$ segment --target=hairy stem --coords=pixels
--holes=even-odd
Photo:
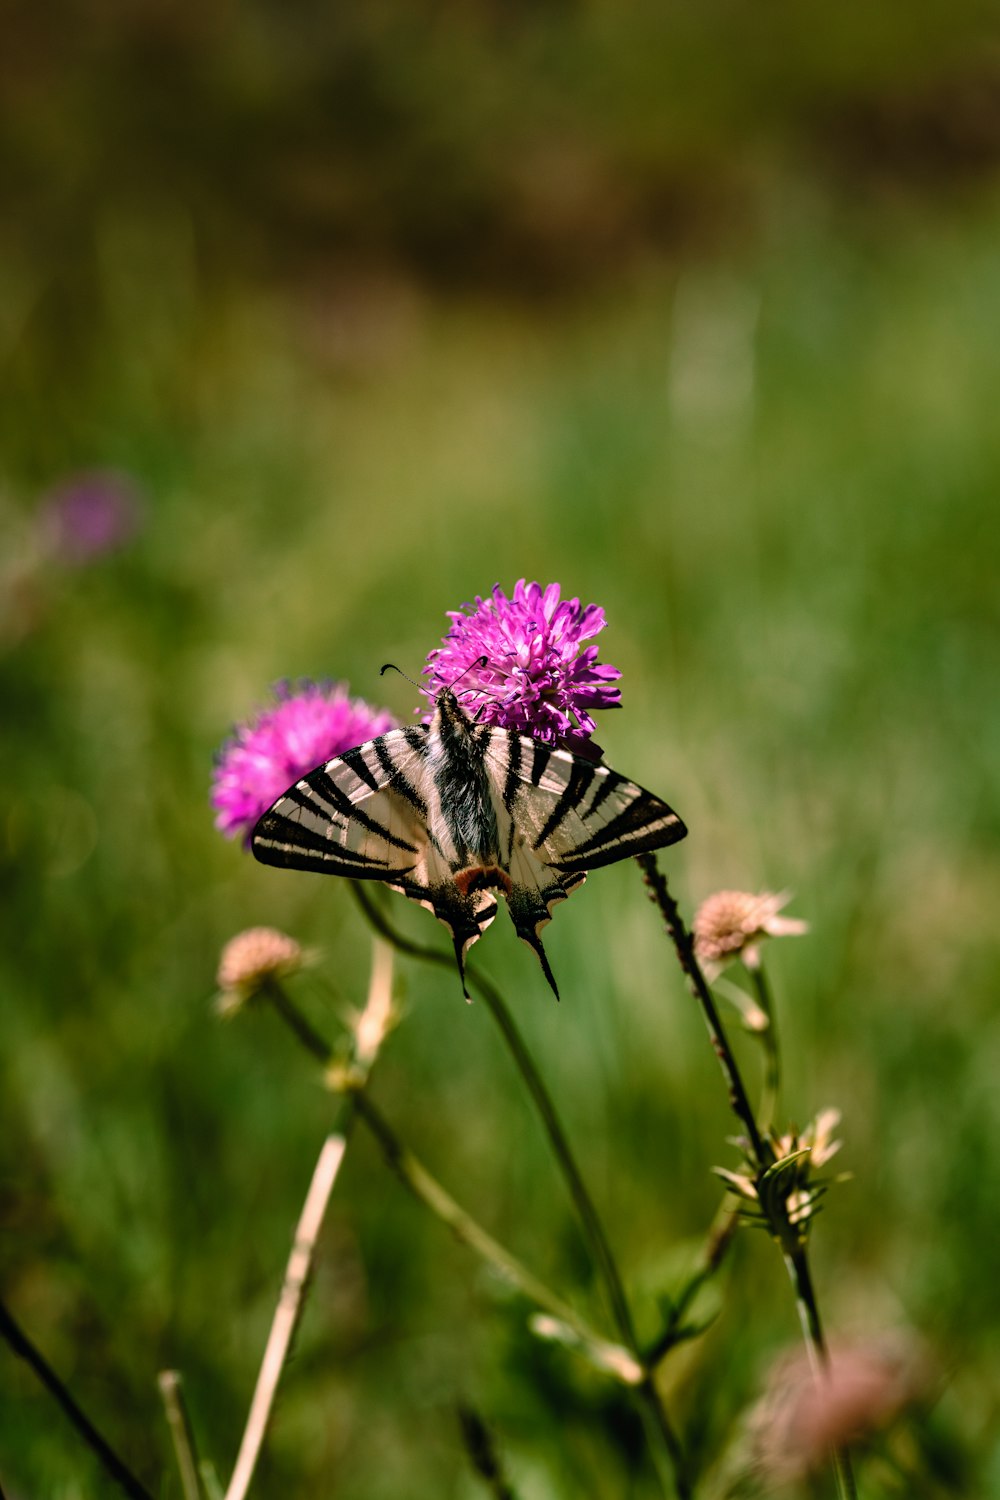
[[[773,1163],[774,1155],[759,1128],[741,1075],[705,976],[695,956],[693,939],[681,917],[677,903],[669,892],[666,878],[659,869],[655,855],[644,854],[635,857],[651,899],[659,909],[692,993],[700,1005],[714,1050],[726,1081],[731,1108],[746,1131],[751,1152],[758,1167],[765,1168]]]
[[[117,1486],[133,1500],[151,1500],[150,1494],[123,1462],[83,1411],[62,1381],[14,1319],[4,1304],[0,1302],[0,1334],[19,1357],[23,1359],[56,1402],[82,1439],[95,1455]]]
[[[694,953],[693,939],[686,927],[653,854],[636,856],[651,898],[660,911],[693,994],[701,1005],[712,1042],[728,1086],[731,1106],[747,1133],[749,1147],[759,1180],[776,1159],[769,1138],[756,1120],[736,1061],[714,1003],[708,983]],[[801,1244],[793,1251],[784,1254],[792,1281],[804,1337],[814,1369],[821,1377],[827,1371],[828,1357],[805,1245]],[[831,1455],[841,1500],[854,1500],[856,1492],[848,1454],[842,1452]],[[771,1019],[771,1003],[769,990],[757,988],[761,1007]],[[777,1053],[774,1049],[774,1086],[777,1087]],[[771,1225],[776,1238],[784,1238],[777,1231],[785,1226]]]

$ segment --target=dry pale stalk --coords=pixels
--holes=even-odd
[[[296,1324],[316,1245],[327,1207],[346,1150],[346,1138],[340,1134],[330,1134],[323,1144],[298,1224],[278,1304],[272,1324],[232,1478],[224,1500],[244,1500],[251,1482]]]

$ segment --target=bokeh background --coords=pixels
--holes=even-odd
[[[53,0],[9,7],[0,57],[0,497],[4,795],[0,1037],[0,1289],[5,1300],[156,1495],[178,1496],[155,1373],[181,1368],[203,1450],[229,1472],[299,1206],[333,1105],[270,1015],[221,1024],[211,1009],[219,947],[243,926],[274,922],[323,955],[297,993],[319,1026],[365,992],[369,939],[340,883],[263,869],[215,831],[207,797],[213,750],[281,677],[334,676],[406,717],[417,695],[377,669],[390,658],[415,675],[461,602],[526,575],[606,607],[602,656],[623,668],[624,707],[600,725],[607,759],[678,806],[692,833],[665,861],[687,911],[718,886],[788,889],[813,930],[770,954],[787,1062],[786,1118],[839,1104],[851,1183],[834,1193],[814,1235],[817,1280],[831,1330],[910,1331],[932,1365],[935,1403],[909,1439],[910,1480],[873,1469],[866,1493],[1000,1495],[999,1224],[997,498],[1000,476],[1000,41],[994,8],[968,0],[855,7],[580,3],[346,6]],[[524,1332],[524,1313],[398,1185],[362,1135],[351,1146],[256,1492],[370,1499],[481,1494],[459,1442],[455,1403],[470,1400],[489,1419],[521,1497],[648,1494],[635,1418],[614,1389]],[[502,983],[558,1100],[643,1318],[715,1211],[730,1125],[715,1062],[632,866],[602,871],[558,915],[545,940],[565,998],[557,1008],[532,957],[499,919],[473,960]],[[398,1130],[498,1237],[601,1318],[601,1304],[560,1185],[487,1013],[438,972],[400,963],[405,1018],[372,1083]],[[734,1451],[771,1359],[797,1338],[793,1306],[774,1247],[747,1233],[736,1246],[714,1330],[664,1369],[667,1397],[707,1473]],[[8,1493],[75,1500],[107,1485],[24,1366],[0,1347],[0,1480]],[[81,486],[113,493],[109,531],[66,529]],[[407,932],[434,940],[431,918],[397,902]]]

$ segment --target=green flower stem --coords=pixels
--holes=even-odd
[[[536,1107],[565,1180],[606,1291],[618,1336],[637,1362],[642,1363],[642,1355],[620,1273],[595,1206],[584,1183],[549,1092],[501,994],[486,977],[473,973],[470,980],[485,1002],[501,1032]],[[645,1426],[663,1490],[667,1494],[672,1487],[683,1500],[691,1493],[680,1443],[670,1423],[658,1391],[651,1369],[637,1388]]]
[[[738,1223],[738,1201],[733,1194],[726,1194],[719,1206],[708,1231],[700,1259],[700,1264],[671,1307],[661,1334],[647,1348],[644,1361],[649,1369],[655,1368],[679,1341],[685,1317],[702,1287],[718,1272],[733,1240]]]
[[[620,1273],[595,1207],[579,1171],[554,1104],[525,1043],[499,991],[484,976],[470,970],[467,980],[484,1000],[500,1030],[539,1115],[572,1200],[596,1266],[603,1281],[618,1336],[637,1363],[643,1361]],[[648,1373],[636,1390],[663,1489],[673,1488],[682,1500],[691,1494],[683,1453],[664,1409],[652,1373]],[[380,935],[402,952],[451,970],[455,960],[438,950],[415,944],[396,931],[358,882],[351,885],[368,921]]]
[[[459,1240],[470,1248],[505,1280],[540,1308],[572,1329],[597,1365],[604,1369],[622,1368],[625,1351],[609,1344],[590,1328],[573,1309],[497,1241],[459,1205],[395,1134],[385,1117],[362,1090],[354,1095],[355,1108],[381,1148],[386,1163],[406,1188],[447,1226]]]
[[[15,1354],[22,1358],[56,1402],[84,1442],[95,1455],[118,1488],[133,1500],[152,1500],[148,1490],[139,1482],[87,1416],[44,1357],[23,1331],[5,1306],[0,1302],[0,1337],[4,1338]]]
[[[455,1236],[485,1260],[506,1281],[514,1286],[529,1300],[571,1329],[597,1366],[623,1375],[631,1352],[610,1344],[589,1327],[576,1311],[510,1253],[467,1213],[402,1142],[383,1114],[367,1095],[361,1080],[344,1092],[338,1130],[346,1136],[353,1116],[362,1119],[379,1145],[386,1163],[407,1189],[451,1229]],[[340,1060],[321,1036],[312,1027],[280,985],[273,981],[265,991],[280,1017],[302,1045],[328,1068]]]
[[[333,1060],[329,1044],[315,1029],[302,1012],[289,998],[284,988],[275,978],[271,977],[262,986],[261,993],[274,1007],[280,1017],[310,1054],[324,1065],[329,1065]]]
[[[712,1044],[727,1084],[731,1108],[746,1131],[753,1158],[759,1168],[764,1169],[773,1163],[774,1156],[758,1125],[737,1064],[704,974],[695,956],[693,938],[686,927],[653,853],[635,857],[651,899],[659,909],[694,997],[700,1004]]]
[[[201,1481],[192,1426],[184,1397],[181,1376],[176,1370],[163,1370],[158,1377],[158,1383],[176,1456],[184,1500],[203,1500],[204,1494]]]
[[[778,1035],[770,986],[763,967],[759,965],[748,970],[755,989],[757,1001],[768,1022],[766,1029],[760,1035],[765,1051],[765,1074],[758,1114],[758,1121],[761,1132],[765,1135],[773,1128],[780,1094],[781,1064]]]
[[[484,1000],[498,1026],[539,1114],[578,1215],[599,1272],[604,1282],[617,1331],[629,1348],[635,1347],[635,1336],[630,1312],[619,1272],[595,1207],[583,1181],[552,1100],[527,1047],[499,991],[483,976],[471,971],[467,979]],[[354,889],[368,919],[378,932],[401,951],[451,970],[454,965],[453,959],[437,950],[413,944],[394,929],[356,883]]]

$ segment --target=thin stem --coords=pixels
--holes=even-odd
[[[784,1257],[793,1287],[801,1326],[815,1380],[822,1382],[830,1378],[830,1357],[824,1335],[805,1245]],[[846,1450],[832,1450],[830,1454],[838,1489],[839,1500],[856,1500],[856,1488],[850,1459]]]
[[[385,1162],[405,1187],[440,1219],[454,1234],[527,1298],[571,1329],[578,1337],[595,1363],[614,1372],[630,1384],[640,1384],[643,1376],[642,1366],[630,1356],[631,1352],[609,1343],[591,1329],[573,1309],[496,1240],[460,1206],[397,1136],[382,1113],[363,1091],[354,1095],[355,1108],[381,1148]]]
[[[700,1265],[682,1289],[680,1294],[671,1307],[662,1333],[647,1349],[644,1359],[648,1368],[654,1369],[676,1344],[683,1325],[683,1320],[702,1287],[717,1273],[733,1240],[738,1222],[738,1216],[733,1195],[727,1194],[720,1204],[707,1234]]]
[[[644,854],[635,857],[651,899],[660,911],[693,995],[700,1004],[712,1044],[726,1080],[731,1108],[746,1131],[753,1158],[759,1167],[766,1168],[774,1161],[773,1154],[759,1128],[741,1075],[707,981],[694,953],[693,939],[681,918],[678,906],[668,889],[666,878],[659,869],[654,854]]]
[[[595,1206],[584,1183],[553,1101],[515,1022],[499,991],[486,979],[473,975],[472,980],[497,1024],[538,1112],[580,1220],[584,1233],[605,1286],[618,1334],[628,1346],[634,1349],[636,1343],[634,1325],[618,1267]]]
[[[489,980],[473,972],[469,978],[487,1005],[504,1038],[541,1119],[580,1220],[581,1226],[604,1284],[618,1336],[637,1361],[643,1361],[620,1272],[596,1208],[585,1185],[554,1104],[546,1086],[502,996]],[[658,1474],[666,1494],[673,1487],[682,1500],[691,1493],[680,1443],[669,1421],[651,1371],[637,1388],[644,1420]]]
[[[272,977],[262,988],[261,993],[273,1006],[301,1043],[312,1055],[325,1064],[331,1062],[331,1049],[323,1037],[316,1031],[300,1009],[291,1002],[281,984]]]
[[[618,1336],[635,1359],[641,1362],[641,1354],[620,1273],[595,1206],[584,1183],[549,1092],[499,991],[483,976],[472,969],[466,977],[485,1002],[501,1032],[540,1117],[579,1218],[586,1239],[606,1291]],[[665,1490],[672,1485],[682,1500],[691,1494],[679,1441],[671,1426],[651,1374],[636,1388],[658,1473]],[[396,931],[358,882],[352,886],[364,913],[378,933],[403,952],[449,969],[454,961],[441,951],[415,944]]]
[[[69,1391],[36,1347],[16,1322],[4,1304],[0,1301],[0,1334],[8,1343],[14,1352],[25,1361],[56,1402],[86,1444],[96,1456],[119,1488],[133,1500],[151,1500],[150,1494],[132,1473],[82,1410]]]
[[[318,1237],[329,1200],[346,1150],[346,1134],[332,1132],[323,1143],[296,1230],[293,1244],[233,1474],[226,1492],[226,1500],[243,1500],[252,1479],[271,1414],[275,1397],[299,1315]]]
[[[203,1491],[199,1473],[194,1436],[183,1394],[180,1372],[165,1369],[158,1375],[158,1383],[165,1410],[177,1460],[184,1500],[203,1500]]]
[[[383,1151],[384,1160],[406,1187],[454,1232],[457,1238],[477,1253],[503,1277],[538,1306],[572,1330],[596,1364],[615,1373],[629,1384],[641,1384],[643,1370],[627,1350],[611,1344],[589,1327],[579,1314],[501,1245],[458,1204],[395,1133],[385,1116],[369,1098],[360,1082],[344,1096],[344,1108],[364,1121]],[[331,1048],[311,1027],[288,996],[281,991],[282,1003],[275,1009],[302,1045],[328,1065],[335,1059]]]
[[[631,1316],[620,1275],[597,1212],[584,1183],[552,1100],[527,1047],[499,991],[483,976],[470,970],[468,980],[484,1000],[502,1034],[539,1114],[578,1215],[598,1269],[604,1281],[617,1330],[625,1343],[634,1348],[635,1335]],[[356,883],[354,889],[365,913],[378,932],[401,951],[450,969],[455,965],[453,959],[438,950],[414,944],[396,931]]]
[[[760,1035],[765,1052],[765,1074],[758,1114],[759,1127],[763,1135],[767,1135],[773,1126],[780,1096],[781,1070],[780,1049],[773,1002],[770,986],[763,967],[758,965],[748,970],[754,986],[758,1003],[767,1020],[767,1026]]]

